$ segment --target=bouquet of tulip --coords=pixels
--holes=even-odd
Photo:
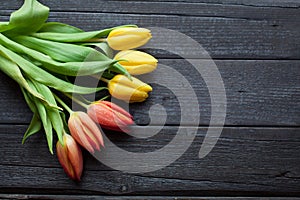
[[[57,136],[56,151],[60,163],[69,177],[75,180],[80,180],[82,169],[82,155],[80,146],[84,148],[91,153],[98,151],[104,146],[102,129],[95,124],[99,124],[102,128],[125,132],[129,131],[129,127],[133,122],[133,118],[127,111],[115,104],[104,100],[100,100],[86,104],[82,95],[88,94],[107,89],[112,96],[130,103],[144,101],[152,89],[149,85],[132,76],[151,72],[157,67],[157,60],[149,54],[132,49],[140,47],[149,41],[151,34],[149,30],[132,25],[128,25],[94,31],[86,32],[76,27],[67,24],[56,22],[46,22],[49,14],[49,8],[41,4],[36,0],[25,0],[21,8],[11,14],[9,22],[0,22],[0,69],[19,84],[25,99],[33,114],[31,122],[23,138],[23,144],[27,138],[43,129],[48,143],[49,150],[53,155],[53,131]],[[76,85],[68,79],[76,76],[101,77],[101,80],[107,83],[107,87],[89,87]],[[85,108],[88,112],[74,111],[61,99],[62,94],[70,98]],[[113,57],[113,50],[119,50],[117,54]],[[64,110],[70,115],[67,121]],[[73,94],[77,94],[76,99]]]

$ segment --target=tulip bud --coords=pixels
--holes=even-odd
[[[114,97],[131,103],[136,102],[140,102],[145,101],[145,100],[148,96],[148,92],[152,91],[152,87],[145,83],[134,77],[132,77],[132,80],[128,79],[129,78],[123,75],[116,75],[115,77],[108,82],[108,87],[110,94]]]
[[[71,136],[67,134],[64,134],[63,139],[64,145],[63,145],[58,141],[56,145],[57,157],[65,172],[71,179],[79,181],[82,173],[83,166],[83,162],[82,153],[79,146]]]
[[[152,36],[150,30],[143,28],[132,28],[127,27],[129,28],[118,28],[111,31],[108,36],[107,39],[109,46],[115,50],[126,50],[136,48],[141,46],[147,43]]]
[[[71,134],[78,143],[87,150],[91,153],[94,153],[95,150],[100,150],[100,146],[104,146],[103,139],[102,135],[99,129],[95,123],[86,113],[82,112],[73,112],[70,116],[68,123],[68,126],[70,130]]]
[[[118,131],[121,131],[128,132],[128,126],[133,124],[132,116],[125,110],[117,105],[111,102],[107,101],[100,101],[102,100],[94,102],[88,107],[88,114],[94,121],[99,123],[100,124],[102,128]]]
[[[157,66],[157,62],[158,62],[154,57],[149,54],[140,51],[130,50],[123,50],[125,51],[121,51],[113,58],[116,60],[122,60],[118,62],[132,75],[137,75],[149,73],[155,70]]]

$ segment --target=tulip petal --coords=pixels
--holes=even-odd
[[[84,126],[88,128],[89,133],[91,133],[91,134],[96,140],[97,142],[98,140],[99,145],[104,146],[104,144],[102,134],[98,127],[92,119],[85,113],[81,115],[80,116],[80,117]]]
[[[107,38],[107,41],[110,47],[116,50],[124,50],[136,48],[141,46],[145,44],[150,40],[152,36],[151,35],[150,30],[143,28],[118,28],[120,29],[115,29],[111,31]]]
[[[81,173],[82,175],[83,164],[82,153],[79,147],[75,141],[70,135],[66,134],[63,137],[64,146],[59,142],[57,142],[56,147],[56,151],[58,159],[64,170],[67,175],[74,180],[80,181]]]
[[[133,116],[128,112],[124,109],[116,104],[113,103],[108,101],[98,101],[98,102],[94,102],[97,104],[99,102],[99,103],[103,104],[107,106],[113,110],[117,112],[121,113],[126,116],[130,118],[133,118]]]
[[[69,161],[71,163],[73,171],[74,171],[74,175],[76,180],[80,181],[81,173],[82,175],[83,164],[82,160],[83,160],[81,151],[79,147],[76,143],[74,139],[69,135],[65,134],[65,136],[69,138],[69,139],[66,140],[65,144],[67,149]]]
[[[78,113],[74,113],[69,119],[68,125],[70,130],[71,134],[74,138],[79,144],[90,152],[92,153],[94,152],[93,148],[89,143],[87,139],[84,134],[84,132],[81,125],[81,122],[75,114],[77,114]]]
[[[119,131],[122,131],[127,132],[128,130],[128,126],[132,124],[133,124],[132,116],[126,111],[122,108],[118,106],[117,105],[107,101],[99,101],[90,105],[88,109],[88,114],[92,119],[100,124],[102,128]]]
[[[67,150],[58,142],[56,146],[57,152],[57,156],[59,160],[59,161],[63,168],[65,172],[68,176],[74,180],[76,180],[76,178],[74,172],[72,168],[72,166],[69,161],[67,154]]]

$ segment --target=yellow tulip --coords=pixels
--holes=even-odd
[[[110,94],[114,97],[131,103],[136,102],[140,102],[145,101],[148,96],[148,92],[152,91],[152,87],[145,83],[134,77],[132,77],[132,80],[128,79],[129,78],[123,75],[116,75],[115,77],[108,82],[108,87]]]
[[[108,41],[109,46],[115,50],[126,50],[136,48],[141,46],[147,43],[152,36],[150,30],[143,28],[119,28],[112,31],[111,31],[107,38],[107,43]]]
[[[157,66],[157,62],[158,62],[154,57],[146,53],[140,51],[130,50],[123,50],[125,51],[121,51],[113,58],[116,60],[123,60],[119,62],[131,75],[137,75],[149,73],[155,70]]]

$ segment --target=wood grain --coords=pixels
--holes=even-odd
[[[227,99],[227,113],[225,125],[232,126],[300,126],[300,107],[299,103],[300,97],[300,61],[241,61],[231,60],[223,61],[217,60],[215,62],[218,67],[223,80],[226,91]],[[181,116],[180,115],[181,109],[177,98],[169,89],[156,84],[152,84],[154,89],[150,97],[145,103],[133,104],[130,107],[130,111],[134,116],[136,123],[144,125],[150,123],[149,112],[150,109],[153,119],[163,119],[166,113],[159,111],[160,107],[152,105],[159,104],[164,107],[167,113],[167,118],[166,123],[155,122],[161,124],[175,125],[180,123]],[[200,114],[200,125],[208,125],[210,121],[211,111],[210,95],[207,87],[202,77],[187,61],[179,59],[161,59],[160,63],[171,67],[179,72],[191,84],[192,88],[198,97],[198,99],[192,99],[188,96],[184,97],[182,103],[186,103],[199,104]],[[27,107],[17,86],[14,82],[4,75],[0,73],[0,91],[3,95],[0,101],[0,119],[1,123],[29,123],[31,118],[32,114]],[[182,87],[182,82],[178,80],[174,80],[172,73],[162,74],[154,72],[151,77],[155,79],[158,84],[163,78],[173,84],[178,91],[184,94],[186,87]],[[185,122],[181,125],[199,125],[192,122]],[[197,113],[191,111],[188,115],[197,116]],[[207,63],[204,59],[202,62],[203,66]]]
[[[120,12],[112,6],[117,6],[119,2],[111,2],[112,7],[108,6],[107,10],[102,13],[95,10],[102,10],[102,4],[88,3],[86,8],[94,7],[95,12],[82,11],[78,5],[63,0],[64,3],[53,5],[54,8],[60,8],[57,12],[51,12],[49,20],[62,22],[77,26],[85,30],[91,30],[100,29],[123,24],[137,24],[144,27],[163,27],[181,32],[194,39],[206,49],[213,58],[256,59],[300,59],[297,49],[299,49],[300,37],[299,27],[300,23],[299,18],[300,14],[299,9],[267,8],[262,7],[258,8],[254,7],[221,7],[224,5],[213,5],[208,4],[208,7],[199,9],[193,5],[185,6],[169,5],[161,6],[161,3],[139,5],[143,8],[136,7],[137,2],[132,2],[132,6],[128,5],[128,8],[142,10],[139,12],[129,9],[127,13]],[[8,8],[4,7],[0,10],[0,21],[8,20],[11,10],[4,10]],[[176,56],[159,50],[151,50],[151,52],[162,58]],[[198,58],[198,56],[192,48],[187,56],[191,58]],[[161,13],[161,10],[168,10],[172,8],[177,10],[169,14]],[[151,10],[156,13],[141,12],[143,9]],[[128,10],[123,8],[121,3],[119,9]],[[69,12],[68,9],[73,9],[74,12]],[[162,39],[167,37],[165,35],[161,35]],[[187,52],[183,47],[182,53]],[[186,44],[178,44],[178,46],[183,46]],[[206,12],[213,12],[212,14],[204,13]],[[235,14],[228,14],[229,11]],[[79,10],[74,11],[75,7]],[[240,10],[236,13],[234,10]],[[213,7],[218,6],[218,9]]]
[[[198,99],[192,99],[188,96],[184,97],[184,104],[199,104],[200,114],[200,123],[188,122],[180,125],[187,134],[199,126],[195,140],[184,154],[171,165],[157,171],[140,174],[125,173],[105,166],[84,150],[85,168],[82,182],[74,183],[65,175],[55,155],[49,154],[44,134],[40,132],[21,145],[22,135],[26,130],[32,115],[25,103],[17,85],[4,74],[0,72],[0,136],[1,140],[0,153],[0,199],[173,199],[229,200],[280,199],[297,200],[300,195],[300,103],[300,30],[300,2],[296,0],[248,0],[152,0],[148,1],[136,0],[100,0],[52,1],[40,0],[51,8],[50,21],[58,21],[77,26],[85,30],[95,30],[123,24],[137,24],[143,27],[162,27],[178,31],[187,35],[203,46],[214,59],[224,83],[227,97],[227,114],[224,128],[220,138],[210,154],[202,159],[197,156],[206,134],[211,115],[211,101],[208,88],[202,76],[185,60],[169,52],[156,49],[145,49],[158,58],[159,62],[176,70],[190,83]],[[130,111],[138,124],[143,125],[144,132],[154,131],[161,125],[165,125],[157,135],[146,139],[140,139],[117,133],[105,131],[110,140],[120,148],[133,152],[152,152],[170,144],[179,129],[181,111],[178,99],[171,90],[158,84],[152,84],[154,90],[146,103],[130,105]],[[11,12],[21,6],[23,0],[1,1],[0,8],[0,21],[7,21]],[[154,73],[152,78],[158,83],[163,79],[173,83],[176,89],[185,93],[185,88],[181,81],[175,81],[172,73]],[[177,50],[187,58],[198,59],[202,57],[187,44],[178,41]],[[167,44],[167,35],[162,34],[154,36],[166,40],[164,48],[171,48],[175,43]],[[161,113],[158,104],[166,110],[166,122],[159,121],[165,114]],[[160,161],[153,156],[148,159],[154,163]],[[146,126],[150,121],[150,116],[156,121],[150,126]],[[129,158],[126,162],[134,166],[133,158]],[[195,118],[194,112],[190,110],[189,115]],[[201,60],[204,67],[208,60]],[[172,145],[175,150],[179,145]],[[117,160],[125,160],[119,156]]]
[[[140,8],[140,5],[150,6],[152,5],[156,5],[156,8],[161,7],[157,13],[163,13],[168,11],[160,9],[168,5],[192,5],[197,8],[208,6],[228,7],[236,7],[242,9],[243,7],[251,9],[251,7],[258,8],[268,8],[264,10],[272,8],[294,8],[296,9],[300,7],[299,1],[295,0],[287,0],[283,1],[279,0],[267,0],[263,1],[257,0],[248,1],[240,0],[233,1],[229,0],[172,0],[151,0],[147,1],[137,0],[128,0],[125,2],[121,0],[115,0],[111,1],[99,0],[95,1],[91,0],[86,0],[84,6],[82,6],[81,1],[74,1],[71,3],[65,0],[57,0],[56,3],[49,1],[44,0],[40,0],[40,2],[48,6],[53,10],[72,11],[72,10],[81,11],[96,11],[100,12],[109,8],[111,13],[116,10],[113,9],[120,9],[116,11],[120,11],[127,12]],[[1,5],[1,10],[10,9],[15,9],[19,8],[22,4],[23,0],[14,0],[9,3],[4,1]],[[147,13],[156,11],[151,6]],[[185,7],[182,9],[175,9],[179,11],[186,12]],[[172,13],[173,7],[167,7],[171,10],[167,13]],[[212,10],[210,13],[214,12]],[[226,12],[230,12],[229,10]],[[132,7],[135,6],[135,8]]]
[[[98,193],[107,194],[123,194],[156,195],[157,193],[167,195],[210,195],[214,194],[223,195],[254,195],[299,195],[300,187],[300,170],[299,166],[300,140],[299,129],[295,128],[225,128],[217,144],[209,155],[202,159],[198,159],[198,152],[206,132],[207,128],[199,128],[195,141],[180,159],[169,166],[160,170],[143,174],[130,174],[110,169],[97,161],[85,152],[85,171],[81,184],[76,184],[68,179],[59,165],[57,159],[48,152],[46,143],[43,134],[34,135],[23,147],[20,142],[26,126],[11,126],[0,125],[0,136],[3,142],[0,151],[0,170],[1,178],[6,181],[0,183],[1,192],[32,193],[38,188],[40,193],[62,193],[67,190],[71,194],[87,193],[92,194]],[[177,131],[177,127],[164,127],[156,136],[143,140],[116,133],[106,132],[110,139],[121,148],[134,152],[149,152],[165,146],[173,138]],[[127,159],[125,163],[130,163],[134,168],[134,163]],[[190,127],[182,127],[188,131]],[[155,162],[156,158],[149,158]],[[151,127],[146,128],[151,132]]]
[[[271,198],[269,197],[192,197],[194,196],[189,197],[177,196],[104,196],[88,195],[82,196],[84,195],[39,195],[9,194],[5,194],[1,195],[0,193],[0,199],[14,200],[39,199],[48,199],[67,200],[71,199],[72,200],[87,200],[85,199],[92,200],[145,200],[143,199],[152,200],[268,200]],[[294,197],[286,197],[283,199],[288,200],[299,200],[300,198]],[[284,198],[280,197],[272,197],[272,200],[281,200]]]
[[[253,1],[249,2],[243,1],[231,1],[219,3],[208,1],[207,2],[198,0],[193,3],[188,1],[127,1],[117,0],[111,1],[99,0],[95,1],[91,0],[86,0],[84,6],[81,5],[81,1],[75,1],[71,2],[64,0],[60,0],[56,1],[39,1],[49,7],[54,11],[82,12],[111,13],[146,14],[169,15],[199,16],[208,17],[233,18],[240,18],[252,20],[256,19],[286,21],[299,13],[299,10],[300,4],[297,0],[289,1],[272,1],[272,4],[268,3],[269,7],[266,10],[266,1]],[[22,4],[22,0],[15,0],[8,2],[3,2],[0,6],[0,10],[17,10]]]

